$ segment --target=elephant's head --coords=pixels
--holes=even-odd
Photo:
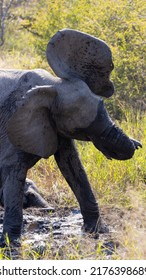
[[[107,158],[111,159],[113,158],[121,160],[130,159],[133,155],[135,150],[141,145],[138,141],[131,139],[122,132],[111,120],[104,106],[103,101],[92,93],[86,84],[82,81],[76,79],[71,82],[65,81],[55,86],[43,86],[37,87],[28,91],[20,103],[18,108],[9,121],[8,126],[8,134],[11,142],[20,149],[26,152],[37,155],[41,157],[47,158],[56,152],[58,147],[58,136],[61,135],[65,137],[70,138],[88,141],[92,141],[96,148],[102,152]],[[71,91],[71,95],[69,95],[69,91]]]
[[[67,83],[63,83],[59,90],[58,101],[59,106],[54,109],[54,117],[57,129],[60,133],[66,137],[74,138],[79,140],[92,141],[96,148],[102,152],[108,159],[112,159],[123,160],[130,159],[133,155],[136,149],[142,145],[139,142],[133,139],[128,137],[124,132],[113,123],[108,114],[104,106],[103,100],[99,97],[94,95],[89,88],[84,82],[78,80],[74,80],[73,84]],[[72,99],[68,94],[70,88],[72,88]]]
[[[47,53],[48,61],[55,72],[61,79],[56,81],[53,86],[39,86],[28,91],[24,96],[18,105],[16,111],[11,118],[8,124],[8,134],[11,142],[16,146],[26,152],[46,158],[55,153],[58,147],[58,136],[62,135],[66,137],[88,141],[92,141],[95,146],[108,158],[113,158],[121,160],[129,159],[133,156],[135,149],[142,145],[138,141],[131,139],[122,132],[111,120],[100,97],[96,95],[110,96],[114,90],[112,82],[109,79],[109,75],[113,67],[111,53],[109,47],[103,42],[89,35],[77,31],[69,30],[58,31],[48,44]]]

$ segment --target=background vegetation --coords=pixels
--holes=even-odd
[[[98,199],[103,210],[107,208],[111,216],[109,223],[112,222],[114,217],[112,209],[119,209],[125,213],[124,220],[124,224],[117,233],[117,237],[120,242],[123,249],[116,252],[116,258],[128,258],[139,259],[146,258],[146,242],[144,236],[146,232],[146,114],[146,96],[144,80],[145,40],[145,35],[144,31],[146,26],[144,12],[146,4],[144,0],[64,0],[16,1],[0,0],[0,11],[3,3],[3,15],[9,3],[10,5],[4,18],[0,12],[0,35],[2,28],[2,24],[4,20],[3,38],[0,49],[0,68],[25,68],[30,69],[38,67],[50,70],[46,60],[45,53],[47,43],[53,34],[60,29],[65,28],[72,28],[89,33],[106,41],[112,50],[115,68],[112,74],[112,78],[116,88],[116,92],[110,100],[105,101],[110,113],[127,134],[140,140],[143,145],[143,149],[137,151],[133,159],[124,162],[110,161],[106,160],[102,154],[95,150],[92,144],[79,142],[77,144],[79,152],[95,194]],[[76,200],[58,170],[52,156],[48,161],[41,160],[34,168],[29,171],[29,175],[40,187],[47,198],[49,189],[49,200],[60,206],[76,206]],[[83,251],[81,255],[76,248],[74,251],[74,258],[83,258],[87,251]],[[70,258],[70,255],[64,253],[65,258]],[[99,257],[98,254],[93,257]],[[118,219],[117,223],[121,223]]]
[[[66,27],[80,30],[91,34],[104,40],[108,43],[112,50],[115,67],[115,70],[111,75],[116,87],[116,94],[110,103],[118,105],[119,102],[124,100],[135,106],[135,102],[138,101],[139,106],[145,106],[146,100],[144,78],[144,59],[145,54],[144,50],[145,44],[145,11],[146,5],[144,0],[84,0],[61,0],[53,0],[49,1],[43,0],[39,1],[15,0],[11,1],[13,4],[8,13],[6,21],[5,40],[4,49],[12,55],[15,54],[22,67],[42,66],[42,61],[46,68],[48,68],[45,55],[46,47],[49,40],[58,29],[66,28]],[[22,56],[27,56],[27,60],[22,61]],[[2,0],[9,3],[10,0]],[[31,62],[27,63],[30,58]],[[112,105],[112,110],[115,108]]]

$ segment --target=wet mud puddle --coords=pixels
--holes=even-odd
[[[53,211],[48,208],[30,208],[23,211],[23,217],[22,240],[22,244],[27,246],[31,248],[35,251],[39,252],[39,254],[43,254],[46,249],[47,244],[53,244],[53,250],[67,245],[70,238],[74,238],[77,240],[81,240],[84,242],[88,238],[95,247],[102,239],[102,243],[105,248],[105,252],[107,256],[112,255],[114,248],[114,244],[111,240],[110,234],[101,234],[99,239],[97,240],[89,238],[82,230],[83,221],[82,216],[79,210],[77,209],[64,208],[64,209],[53,210]],[[2,232],[3,216],[4,210],[0,208],[0,236]]]
[[[66,211],[60,211],[65,213],[61,215],[56,212],[52,213],[49,209],[40,209],[39,211],[39,215],[37,215],[38,210],[34,210],[33,209],[32,214],[30,210],[25,211],[23,217],[23,236],[25,240],[26,243],[31,243],[49,240],[52,236],[55,239],[63,239],[64,237],[81,235],[83,234],[81,228],[83,222],[81,214],[79,210],[73,209],[71,211],[67,211],[67,213],[64,212]]]

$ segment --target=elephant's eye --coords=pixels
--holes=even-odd
[[[115,69],[114,68],[114,64],[112,62],[110,66],[111,70]]]

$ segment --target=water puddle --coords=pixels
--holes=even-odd
[[[48,211],[41,209],[41,216],[39,215],[38,217],[37,213],[34,213],[34,215],[28,213],[24,213],[23,218],[24,222],[23,223],[23,239],[24,237],[26,243],[33,243],[48,240],[53,236],[54,239],[63,239],[64,237],[71,236],[83,235],[81,228],[83,222],[82,217],[80,211],[79,211],[75,209],[71,210],[66,216],[61,216],[56,213],[45,213]],[[35,210],[35,212],[38,212],[38,210]]]
[[[99,239],[95,239],[90,237],[81,230],[83,223],[82,215],[78,209],[70,209],[68,208],[55,210],[46,208],[46,209],[29,208],[23,211],[23,217],[22,240],[22,245],[26,246],[32,250],[39,253],[41,256],[46,250],[47,244],[51,244],[49,245],[52,246],[52,251],[57,252],[58,248],[62,248],[68,246],[68,242],[73,239],[77,241],[74,242],[82,242],[83,248],[88,241],[92,249],[98,247],[97,243],[102,243],[102,251],[108,256],[112,255],[114,251],[115,244],[111,241],[111,237],[109,233],[105,234],[100,234]],[[0,208],[0,234],[2,233],[3,213],[4,212],[2,208]],[[19,256],[15,250],[13,258],[17,259]]]

